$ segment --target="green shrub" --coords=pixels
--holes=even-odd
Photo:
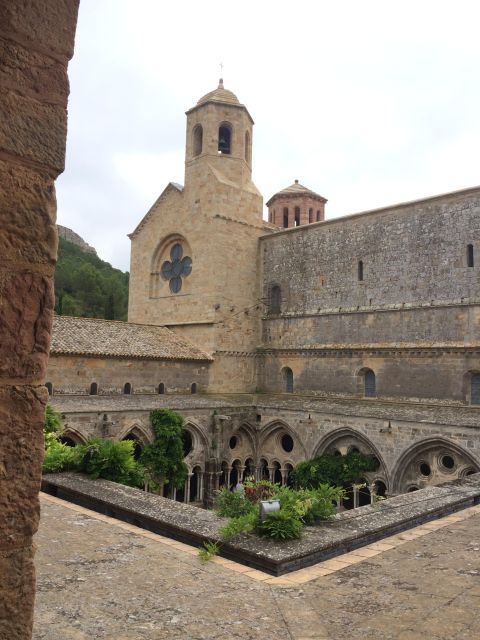
[[[290,511],[280,509],[279,511],[268,514],[263,522],[258,523],[258,531],[261,536],[270,538],[278,541],[282,541],[300,538],[303,527],[303,522]]]
[[[225,517],[234,518],[250,513],[255,508],[254,504],[245,498],[243,494],[237,491],[230,491],[227,487],[218,492],[215,501],[214,508],[218,515]]]
[[[231,518],[227,525],[219,529],[219,534],[223,542],[225,542],[242,533],[248,533],[252,531],[257,527],[259,519],[257,509],[254,509],[247,513],[238,517]]]
[[[357,452],[353,452],[343,456],[326,454],[313,459],[302,462],[289,474],[289,484],[295,488],[318,488],[321,484],[326,484],[334,486],[343,486],[353,482],[357,482],[363,477],[366,472],[374,471],[378,468],[379,462],[374,456],[367,455]]]
[[[129,440],[119,441],[91,439],[84,445],[77,446],[79,453],[79,459],[78,470],[86,473],[95,479],[102,478],[132,486],[143,486],[143,469],[135,460],[133,454],[134,442]]]
[[[48,434],[51,433],[60,433],[63,429],[63,425],[60,413],[56,411],[50,403],[47,403],[45,410],[45,417],[44,432]]]
[[[205,563],[209,561],[212,557],[216,556],[218,552],[221,544],[217,541],[206,541],[199,549],[198,554],[201,561]]]
[[[78,453],[75,447],[71,447],[60,442],[54,433],[45,434],[45,454],[42,469],[43,473],[58,473],[64,471],[70,471],[76,469],[78,464]]]

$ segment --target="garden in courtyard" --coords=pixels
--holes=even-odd
[[[251,476],[231,487],[225,487],[216,493],[213,509],[219,516],[228,518],[228,523],[219,530],[220,541],[205,543],[198,553],[206,561],[218,552],[221,545],[244,533],[251,533],[281,542],[301,537],[304,527],[332,519],[341,500],[349,500],[345,488],[362,481],[366,473],[377,470],[378,462],[374,457],[355,451],[343,456],[326,454],[300,463],[289,475],[287,487],[265,480],[259,480]],[[51,406],[47,404],[44,434],[45,444],[44,473],[55,473],[73,471],[84,473],[93,479],[102,478],[162,495],[166,486],[179,489],[184,485],[188,471],[184,461],[184,422],[182,417],[174,411],[164,409],[152,411],[150,417],[155,437],[152,443],[144,447],[137,460],[135,456],[135,442],[131,440],[117,441],[94,438],[84,444],[72,446],[62,441],[62,418]]]

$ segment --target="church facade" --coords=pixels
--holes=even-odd
[[[268,200],[268,222],[262,219],[263,199],[252,181],[253,121],[247,109],[221,82],[216,90],[204,96],[187,113],[184,186],[170,182],[131,235],[131,273],[128,323],[56,318],[49,372],[51,399],[65,416],[68,437],[75,443],[93,435],[135,439],[140,447],[152,437],[147,416],[151,409],[163,406],[178,410],[185,418],[189,435],[185,451],[190,473],[186,487],[174,497],[187,501],[201,500],[219,486],[251,474],[286,483],[289,471],[300,461],[327,451],[341,455],[353,449],[376,455],[379,469],[365,478],[372,492],[394,494],[454,479],[480,470],[480,187],[331,220],[324,220],[325,198],[296,182]]]

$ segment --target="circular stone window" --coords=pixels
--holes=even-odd
[[[421,475],[426,477],[430,476],[431,472],[431,469],[429,464],[425,462],[421,462],[419,468]]]
[[[232,436],[229,441],[229,445],[230,449],[234,449],[237,445],[238,444],[238,440],[236,436]]]
[[[448,470],[452,470],[455,466],[455,461],[453,457],[449,455],[443,455],[441,458],[441,463],[444,468]]]
[[[290,452],[293,450],[294,446],[294,442],[291,436],[287,434],[284,434],[281,439],[281,445],[284,451],[286,452]]]

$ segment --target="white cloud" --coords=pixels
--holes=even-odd
[[[223,60],[225,83],[247,105],[256,123],[253,144],[254,180],[266,198],[296,179],[328,198],[327,216],[339,215],[478,184],[477,155],[480,139],[480,84],[477,79],[480,57],[478,38],[480,5],[473,0],[389,3],[382,0],[327,2],[272,0],[245,0],[239,5],[217,0],[162,2],[155,0],[81,0],[75,55],[70,67],[71,91],[66,173],[58,181],[59,222],[71,226],[117,266],[128,268],[129,244],[125,234],[133,229],[169,180],[183,181],[185,113],[203,94],[215,88]]]

